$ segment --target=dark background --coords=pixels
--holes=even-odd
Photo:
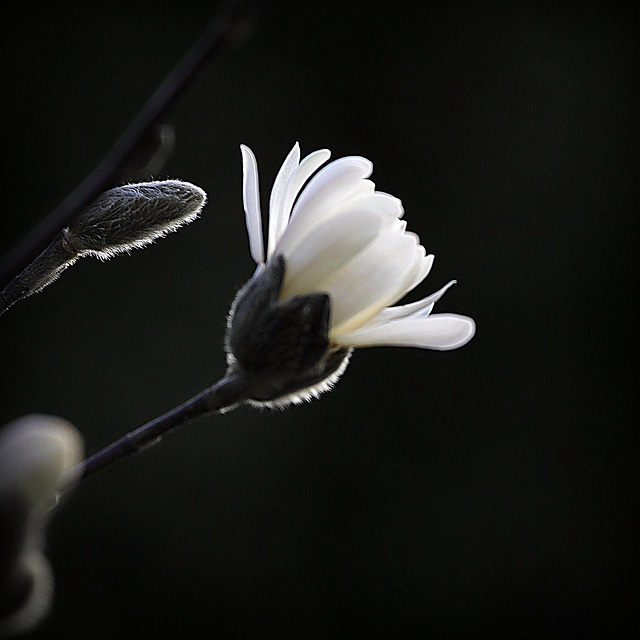
[[[48,551],[57,579],[55,607],[36,638],[175,637],[195,628],[214,638],[376,636],[491,637],[624,637],[638,626],[636,424],[637,348],[636,281],[638,194],[638,12],[615,2],[549,5],[541,3],[402,3],[279,2],[262,15],[250,40],[209,63],[167,119],[177,133],[176,151],[156,178],[182,178],[205,188],[210,200],[199,220],[144,250],[103,263],[83,259],[43,293],[20,302],[0,319],[3,370],[0,424],[32,411],[61,415],[82,430],[89,453],[181,402],[222,376],[225,366],[221,346],[228,305],[252,270],[242,212],[240,143],[249,144],[259,159],[264,209],[276,170],[297,139],[304,154],[327,146],[335,157],[358,154],[373,160],[376,187],[402,198],[409,226],[436,257],[431,275],[409,299],[429,294],[454,277],[458,282],[436,309],[470,315],[478,324],[472,343],[455,352],[378,348],[358,351],[336,389],[314,402],[279,413],[245,408],[197,421],[147,452],[107,469],[78,488],[51,524]],[[20,5],[4,22],[2,75],[3,225],[0,249],[5,252],[87,176],[208,21],[214,9],[207,2],[114,3],[74,7]]]

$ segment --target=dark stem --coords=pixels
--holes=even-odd
[[[243,377],[230,374],[185,402],[142,426],[128,433],[83,461],[72,473],[73,477],[83,479],[111,464],[129,455],[146,449],[159,442],[162,436],[197,417],[231,408],[240,402],[248,387],[248,381]]]
[[[0,291],[0,316],[20,299],[29,297],[55,280],[63,270],[75,262],[79,255],[65,244],[62,234],[58,234],[52,243],[25,268],[22,272],[12,279],[6,287]]]
[[[113,186],[121,174],[122,168],[138,148],[140,144],[165,115],[193,79],[196,73],[210,57],[229,43],[238,41],[239,27],[245,26],[249,9],[255,9],[259,3],[251,0],[237,0],[226,5],[226,10],[220,12],[209,24],[199,38],[151,97],[102,161],[76,189],[52,211],[17,245],[0,260],[0,289],[5,286],[40,254],[51,242],[57,233],[100,194]]]

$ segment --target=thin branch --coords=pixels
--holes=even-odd
[[[216,15],[182,59],[146,103],[106,156],[81,184],[46,217],[17,245],[0,260],[0,289],[5,286],[34,260],[53,240],[58,232],[70,223],[73,218],[99,195],[113,186],[121,174],[122,168],[138,148],[140,144],[172,107],[206,61],[228,44],[237,44],[240,37],[247,35],[245,27],[260,3],[254,0],[237,0],[230,3]]]
[[[180,405],[135,430],[128,433],[83,461],[79,466],[70,473],[71,477],[83,479],[129,455],[149,448],[158,442],[166,434],[198,417],[231,409],[240,402],[249,382],[243,377],[231,375],[224,378]]]

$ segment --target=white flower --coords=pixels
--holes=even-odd
[[[434,255],[427,255],[416,234],[407,232],[400,199],[376,190],[369,179],[373,168],[371,161],[361,157],[345,157],[332,162],[313,175],[330,158],[329,150],[319,150],[300,161],[300,151],[297,142],[279,171],[271,192],[266,256],[263,241],[257,163],[249,147],[241,146],[244,172],[243,187],[244,203],[251,253],[258,266],[253,280],[276,268],[278,262],[282,263],[283,274],[277,281],[277,303],[286,304],[305,296],[322,294],[330,302],[327,328],[328,350],[343,350],[341,366],[326,377],[286,400],[295,401],[313,396],[327,387],[346,366],[348,355],[353,347],[393,345],[446,350],[462,346],[474,336],[475,324],[471,318],[453,314],[430,314],[434,304],[455,281],[451,281],[437,292],[417,302],[395,307],[390,307],[424,280],[432,265]],[[231,365],[237,363],[233,347],[228,341]],[[232,328],[235,304],[230,319]]]

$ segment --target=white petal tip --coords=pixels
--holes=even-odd
[[[429,317],[437,319],[439,315],[442,322],[447,323],[449,331],[444,339],[442,346],[432,348],[443,350],[449,350],[456,349],[465,345],[473,338],[476,332],[476,325],[473,319],[469,317],[453,314],[436,314]]]
[[[476,328],[475,323],[471,318],[455,314],[433,314],[426,317],[412,317],[402,318],[385,323],[366,326],[344,334],[334,336],[334,340],[339,344],[357,347],[388,346],[400,346],[439,350],[452,350],[463,346],[473,338]]]
[[[255,262],[260,265],[264,260],[264,251],[262,235],[262,224],[258,178],[258,170],[256,158],[250,148],[245,145],[241,144],[240,147],[242,155],[243,165],[243,196],[245,215],[251,254]]]

